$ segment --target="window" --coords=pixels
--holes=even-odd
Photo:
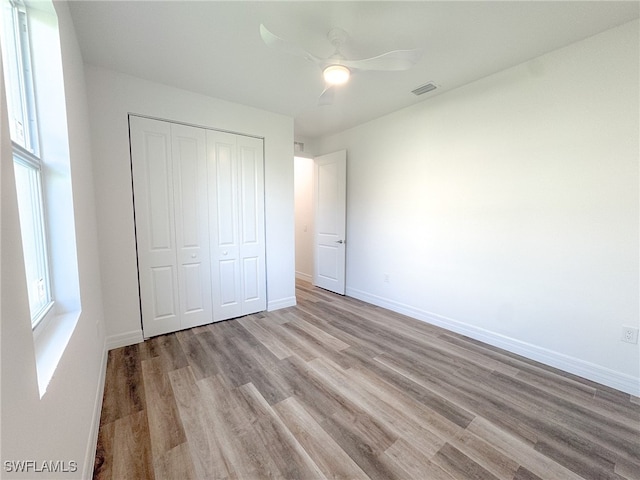
[[[28,294],[32,325],[34,328],[52,306],[52,302],[49,281],[46,234],[45,233],[43,207],[41,174],[39,165],[34,165],[29,157],[18,155],[14,151],[14,163],[23,248]]]
[[[10,126],[20,225],[21,241],[23,249],[39,391],[43,397],[78,323],[82,309],[79,282],[68,124],[66,106],[66,93],[61,44],[56,8],[51,0],[0,0],[0,38],[2,50],[2,67],[7,100],[7,116],[1,120]]]
[[[35,113],[35,102],[31,61],[31,52],[28,31],[27,13],[24,3],[19,0],[3,0],[3,56],[7,89],[7,97],[10,120],[10,127],[11,137],[14,142],[34,154],[38,153],[38,144],[37,125]]]
[[[32,69],[27,12],[25,5],[21,0],[2,0],[2,51],[11,137],[13,146],[14,166],[27,285],[32,327],[36,327],[53,305],[50,282],[47,237],[46,233],[43,194],[42,169],[38,136],[33,74]]]

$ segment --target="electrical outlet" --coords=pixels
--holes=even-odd
[[[384,281],[385,283],[389,283],[390,279],[390,277],[388,273],[385,273],[384,276]]]
[[[622,341],[633,344],[638,344],[638,337],[639,329],[634,327],[626,326],[622,326]]]

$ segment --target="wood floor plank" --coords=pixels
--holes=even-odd
[[[384,451],[393,443],[394,439],[380,434],[378,429],[374,427],[371,419],[357,418],[342,411],[338,411],[324,421],[321,426],[332,438],[354,461],[371,479],[380,480],[393,480],[399,477],[396,470],[385,460]],[[381,443],[372,443],[381,440]]]
[[[246,420],[242,416],[234,387],[222,375],[216,375],[197,382],[203,398],[207,398],[203,406],[206,416],[205,422],[207,430],[216,439],[212,442],[219,446],[223,464],[220,468],[225,468],[229,473],[229,478],[241,479],[255,477],[257,473],[255,464],[252,460],[255,455],[246,451],[246,447],[240,437],[240,432],[245,428]]]
[[[93,478],[95,480],[107,480],[112,478],[112,471],[114,464],[114,445],[115,421],[100,425],[96,449],[96,454],[94,463]]]
[[[340,351],[350,347],[349,343],[346,343],[314,325],[295,315],[290,324],[294,324],[302,330],[306,332],[311,336],[330,348],[336,351]]]
[[[521,371],[538,375],[555,380],[555,385],[564,388],[568,385],[581,385],[594,388],[596,396],[599,389],[603,389],[607,390],[609,388],[588,380],[548,366],[543,365],[518,355],[478,341],[466,337],[462,337],[451,332],[445,332],[440,335],[440,338],[448,343],[459,345],[463,348],[478,352],[490,359],[495,360],[503,364]],[[620,402],[618,408],[624,406]]]
[[[333,390],[321,380],[310,374],[310,367],[303,360],[298,357],[289,357],[281,364],[281,370],[288,380],[291,387],[292,396],[296,398],[319,424],[326,418],[330,416],[342,407],[341,397]]]
[[[184,331],[175,333],[178,339],[190,367],[196,379],[200,379],[217,374],[218,370],[215,360],[209,349],[203,347],[197,334],[186,335]]]
[[[250,411],[254,416],[251,432],[268,450],[270,458],[274,460],[279,470],[285,478],[323,479],[325,476],[306,451],[253,384],[249,383],[239,388],[246,401]]]
[[[404,363],[399,363],[385,356],[378,356],[375,360],[381,364],[397,372],[423,389],[420,393],[420,400],[426,403],[441,415],[463,428],[464,428],[476,417],[473,413],[454,398],[446,389],[440,388],[440,384],[435,381],[435,379],[427,378],[432,372],[425,374],[427,370],[424,366],[420,369],[424,372],[417,372],[418,368]]]
[[[446,444],[431,461],[438,465],[445,471],[455,478],[462,478],[472,480],[499,480],[494,475],[470,458],[456,448],[449,444]]]
[[[429,460],[434,455],[424,455],[423,451],[416,449],[412,443],[400,438],[389,447],[384,453],[396,467],[406,474],[405,478],[427,478],[430,480],[457,480],[438,465]],[[401,473],[399,476],[404,477]]]
[[[298,305],[212,324],[150,339],[140,344],[111,351],[109,355],[94,472],[95,479],[148,478],[288,479],[347,478],[457,480],[475,479],[528,480],[640,479],[640,406],[637,398],[486,344],[352,298],[337,295],[297,281]]]
[[[406,393],[374,374],[371,370],[360,367],[355,367],[346,372],[352,382],[357,383],[366,391],[375,409],[380,404],[387,405],[393,415],[402,421],[401,431],[412,432],[416,439],[428,440],[428,444],[423,442],[419,445],[423,453],[431,452],[435,447],[440,448],[448,439],[458,436],[462,430],[460,426],[441,415],[427,405],[417,401]],[[414,426],[405,428],[406,423]],[[433,434],[426,436],[426,432]]]
[[[241,460],[253,471],[247,478],[264,477],[286,478],[280,469],[281,461],[280,456],[272,457],[270,450],[270,445],[264,441],[265,435],[261,435],[265,427],[264,422],[260,423],[258,418],[253,415],[246,398],[237,387],[227,390],[233,405],[226,420],[231,420],[233,433],[237,435],[236,450],[242,452]],[[257,430],[253,427],[257,424]],[[245,478],[242,474],[239,478]]]
[[[544,480],[542,479],[525,468],[524,467],[520,467],[516,472],[516,473],[513,478],[513,480]]]
[[[204,407],[206,400],[202,395],[190,366],[169,372],[169,377],[176,400],[178,410],[188,443],[186,448],[191,458],[195,473],[198,478],[225,478],[229,476],[216,435],[210,429]]]
[[[290,395],[289,383],[282,375],[280,371],[280,364],[277,357],[275,356],[248,331],[237,322],[227,324],[227,331],[233,339],[233,346],[237,357],[242,359],[243,369],[247,375],[249,382],[253,384],[267,400],[271,404],[275,404]]]
[[[144,388],[141,379],[141,365],[137,345],[114,349],[109,352],[107,370],[105,381],[105,391],[101,419],[101,423],[109,423],[144,409]]]
[[[539,452],[561,464],[578,474],[583,478],[590,480],[608,479],[617,480],[623,480],[623,477],[614,472],[615,463],[602,457],[597,447],[592,444],[582,445],[580,438],[574,437],[567,443],[564,438],[559,441],[555,438],[548,440],[544,439],[536,443],[535,449]]]
[[[365,479],[370,478],[358,466],[322,428],[294,397],[289,397],[274,406],[281,419],[325,476],[329,478]]]
[[[343,356],[340,351],[326,344],[320,339],[314,336],[294,322],[289,322],[281,326],[295,339],[301,349],[309,353],[310,359],[323,358],[329,359],[347,369],[351,364],[348,357]]]
[[[153,458],[158,458],[165,453],[186,441],[185,435],[171,386],[163,357],[157,357],[142,361],[143,380],[145,385],[147,413]]]
[[[342,329],[340,324],[333,325],[329,319],[319,314],[321,310],[317,311],[318,315],[311,313],[304,309],[304,305],[299,305],[295,311],[288,314],[288,318],[299,318],[311,324],[320,328],[346,344],[350,345],[349,349],[342,350],[343,354],[347,350],[356,349],[361,353],[371,358],[382,353],[384,350],[373,345],[357,334],[353,334]]]
[[[137,348],[140,361],[149,359],[160,356],[160,354],[157,342],[152,341],[150,338],[149,340],[142,342],[133,346]]]
[[[530,384],[553,393],[560,396],[566,396],[574,401],[578,399],[585,403],[590,403],[595,396],[597,388],[567,379],[560,381],[551,374],[542,370],[529,369],[528,371],[523,371],[519,370],[515,376]]]
[[[506,455],[535,474],[546,479],[569,480],[580,480],[580,476],[559,463],[535,450],[531,444],[525,442],[508,432],[503,430],[494,424],[483,418],[477,417],[469,426],[467,430],[475,434],[489,443],[495,448],[501,451]]]
[[[310,348],[308,344],[305,344],[304,339],[300,338],[286,326],[289,322],[289,321],[278,324],[276,323],[267,326],[272,333],[280,339],[280,340],[291,353],[306,361],[310,361],[318,357],[320,354],[317,350]]]
[[[180,368],[186,367],[188,365],[188,361],[181,346],[176,333],[173,334],[163,335],[150,339],[149,341],[154,344],[155,349],[164,360],[165,367],[166,371],[174,370]]]
[[[429,405],[436,410],[439,414],[464,427],[469,416],[465,413],[473,412],[477,415],[486,415],[491,417],[492,421],[525,442],[533,446],[538,438],[536,432],[524,424],[517,415],[522,410],[516,410],[502,402],[497,402],[492,394],[488,393],[476,384],[481,382],[463,383],[465,388],[459,389],[446,384],[446,380],[432,378],[430,375],[424,375],[417,369],[410,365],[398,363],[389,358],[380,356],[374,360],[383,367],[381,374],[396,386],[402,389],[419,401]],[[459,410],[464,413],[458,421],[456,414]]]
[[[360,402],[363,393],[354,391],[353,386],[348,384],[346,379],[339,371],[340,367],[336,365],[331,365],[330,360],[318,359],[309,365],[314,375],[320,378],[333,389],[340,398],[342,408],[333,413],[326,421],[333,418],[333,423],[341,422],[349,427],[353,435],[361,438],[361,442],[366,445],[377,454],[381,453],[398,438],[393,431],[389,428],[379,419],[370,414],[368,406]]]
[[[535,428],[531,428],[531,423],[538,425],[535,414],[520,402],[511,401],[494,385],[489,381],[493,372],[487,371],[482,375],[471,380],[454,375],[450,375],[428,365],[423,365],[418,368],[410,362],[381,356],[375,360],[388,366],[446,401],[452,404],[453,411],[473,412],[477,415],[484,416],[534,445],[539,436]]]
[[[396,438],[404,437],[411,440],[422,452],[431,456],[436,453],[459,428],[445,419],[437,418],[437,414],[425,408],[419,409],[419,414],[411,414],[407,412],[411,410],[403,407],[409,406],[409,402],[403,402],[402,395],[397,395],[392,399],[384,395],[385,385],[381,382],[365,382],[366,375],[361,370],[357,373],[349,371],[343,371],[337,366],[332,366],[330,361],[322,360],[315,360],[309,365],[319,375],[331,377],[327,382],[336,384],[341,395],[364,412],[373,417],[392,435]],[[445,429],[444,435],[440,429]]]
[[[634,443],[638,441],[637,429],[630,424],[617,422],[611,418],[591,411],[563,398],[550,394],[545,390],[531,385],[516,378],[510,378],[497,374],[491,376],[498,381],[497,385],[504,394],[508,392],[511,399],[518,397],[518,401],[530,409],[537,408],[544,412],[547,422],[575,433],[581,445],[590,445],[590,457],[597,455],[603,458],[604,462],[613,462],[618,455],[640,465],[640,451]],[[553,430],[547,434],[556,438],[563,438],[562,433],[558,430]],[[568,443],[570,438],[564,437]]]
[[[191,460],[189,446],[187,443],[183,443],[162,454],[159,458],[154,459],[154,465],[155,479],[160,480],[173,480],[177,479],[186,480],[195,480],[203,478],[197,475]]]
[[[620,455],[635,462],[638,454],[632,442],[638,437],[627,431],[626,426],[620,425],[616,430],[618,435],[614,434],[605,421],[595,418],[588,419],[587,411],[576,413],[576,404],[569,406],[561,398],[550,396],[544,391],[530,388],[531,386],[514,378],[493,372],[485,382],[490,388],[485,386],[486,392],[500,398],[503,403],[508,402],[520,409],[520,419],[531,428],[539,432],[537,448],[545,448],[549,455],[562,456],[568,465],[570,458],[583,459],[573,463],[573,470],[585,472],[599,472],[603,475],[612,474],[615,459]],[[474,377],[466,376],[467,380]]]
[[[239,386],[249,382],[249,378],[246,359],[236,355],[234,347],[233,339],[226,340],[224,327],[219,324],[214,324],[209,326],[209,330],[197,335],[198,339],[202,344],[210,353],[214,359],[213,360],[221,375],[225,376],[235,386]]]
[[[614,472],[624,478],[628,480],[640,480],[640,467],[636,464],[628,462],[624,460],[618,460],[614,468]]]
[[[254,318],[248,316],[239,318],[237,321],[255,337],[276,357],[281,360],[285,358],[290,357],[293,353],[284,343],[280,341],[278,337],[268,330],[258,321]]]
[[[145,411],[140,411],[114,421],[113,450],[113,457],[120,459],[112,465],[111,479],[155,479],[151,450],[149,432]]]
[[[493,475],[502,480],[511,480],[520,467],[519,463],[494,447],[489,443],[471,432],[464,430],[450,441],[450,445],[485,469]]]

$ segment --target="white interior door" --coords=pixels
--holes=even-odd
[[[239,225],[241,285],[242,316],[266,310],[266,283],[264,213],[264,178],[263,139],[243,136],[237,136],[238,167]]]
[[[209,250],[208,209],[205,130],[171,123],[172,143],[172,157],[174,168],[174,192],[176,235],[176,248],[178,273],[180,328],[184,329],[212,322],[211,277]]]
[[[205,130],[156,120],[130,116],[131,148],[140,291],[144,336],[149,337],[212,322],[211,279],[209,244]]]
[[[144,336],[152,336],[180,329],[180,309],[178,291],[178,273],[177,269],[173,170],[171,147],[171,127],[169,123],[131,116],[130,121],[130,132],[135,215],[141,302]]]
[[[343,150],[314,158],[314,165],[314,273],[313,280],[315,285],[340,294],[345,294],[346,243],[346,151]]]
[[[209,186],[210,238],[212,267],[213,308],[215,321],[223,320],[261,311],[266,309],[266,277],[265,273],[263,140],[221,132],[207,131],[207,144]]]

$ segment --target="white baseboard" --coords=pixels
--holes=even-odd
[[[640,396],[640,379],[617,371],[532,344],[509,337],[462,322],[368,293],[357,289],[347,288],[346,295],[387,309],[449,330],[541,363],[613,388],[635,396]]]
[[[111,350],[117,348],[132,345],[143,342],[144,340],[143,334],[142,330],[136,330],[127,332],[120,334],[109,336],[106,340],[106,344],[107,350]]]
[[[267,310],[270,311],[278,310],[284,308],[290,307],[296,305],[296,296],[291,296],[293,297],[289,297],[268,302]]]
[[[313,279],[312,275],[296,271],[295,275],[297,279],[300,279],[311,283]]]
[[[93,477],[93,472],[95,460],[101,415],[102,404],[104,392],[108,354],[106,343],[103,346],[102,359],[100,369],[100,376],[99,376],[92,418],[92,422],[83,469],[83,473],[82,478],[88,479]]]

